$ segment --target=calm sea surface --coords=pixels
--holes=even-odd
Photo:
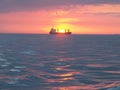
[[[30,35],[11,34],[0,34],[0,90],[120,90],[120,39],[120,35]]]

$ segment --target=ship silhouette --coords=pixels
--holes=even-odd
[[[72,32],[68,29],[64,29],[62,33],[61,30],[53,28],[52,27],[49,33],[50,34],[66,34],[70,35]]]

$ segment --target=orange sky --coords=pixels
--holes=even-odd
[[[68,9],[67,7],[65,8],[62,7],[54,9],[48,10],[49,9],[32,10],[24,11],[10,12],[0,13],[0,33],[30,33],[45,34],[49,33],[50,28],[53,26],[56,28],[64,29],[65,28],[69,28],[72,32],[74,34],[120,34],[120,6],[119,4],[117,5],[91,5],[81,6],[83,5],[72,6]]]

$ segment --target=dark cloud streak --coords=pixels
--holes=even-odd
[[[23,10],[21,11],[25,10],[38,9],[43,9],[47,8],[51,9],[52,8],[56,8],[62,6],[77,5],[91,5],[106,4],[120,4],[120,0],[0,0],[0,12],[20,11]]]

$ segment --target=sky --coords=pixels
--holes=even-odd
[[[57,29],[69,29],[71,30],[73,34],[120,34],[120,0],[0,0],[0,33],[28,33],[45,34],[49,33],[50,29],[53,27]]]

